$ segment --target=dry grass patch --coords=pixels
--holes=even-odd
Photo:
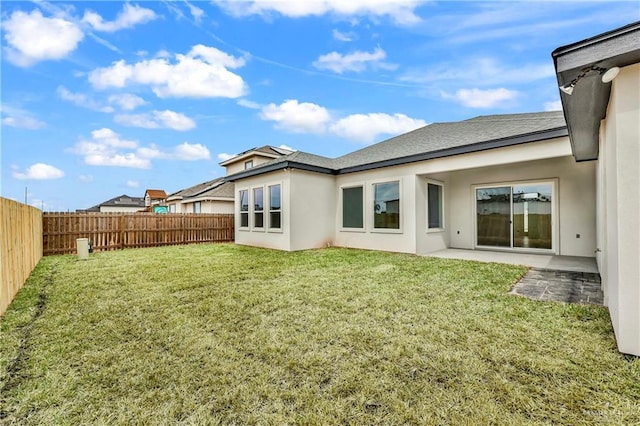
[[[0,323],[3,341],[0,351],[1,414],[4,421],[21,423],[300,424],[476,424],[593,423],[628,424],[640,422],[640,361],[617,353],[606,308],[534,302],[506,293],[525,270],[519,267],[345,249],[333,249],[288,253],[230,245],[197,245],[100,253],[83,263],[72,256],[45,257]]]

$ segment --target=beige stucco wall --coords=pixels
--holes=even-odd
[[[248,156],[226,166],[225,167],[227,176],[235,173],[240,172],[245,170],[245,162],[249,161],[253,161],[253,168],[260,164],[273,160],[273,157],[264,157],[259,155],[255,155]]]
[[[299,250],[327,247],[334,244],[335,221],[334,216],[336,201],[335,176],[299,170],[289,170],[290,180],[290,201],[289,205],[290,217],[290,250]]]
[[[475,222],[473,186],[482,184],[511,183],[534,180],[551,180],[557,182],[557,234],[555,238],[556,253],[567,255],[593,257],[596,246],[595,219],[595,162],[577,163],[572,159],[569,139],[565,137],[547,141],[490,150],[474,153],[338,176],[336,180],[336,194],[338,198],[335,213],[336,229],[335,244],[341,246],[425,254],[449,247],[474,249]],[[374,231],[372,225],[372,183],[395,180],[401,181],[401,232],[384,232]],[[340,193],[341,186],[365,185],[365,231],[342,230],[341,225],[342,215]],[[428,179],[444,184],[445,212],[445,228],[441,231],[428,231],[426,224],[426,191]]]
[[[619,351],[640,356],[640,166],[640,63],[622,68],[612,85],[612,90],[606,119],[602,123],[598,177],[598,195],[603,207],[598,213],[598,244],[602,251],[599,258],[606,303],[609,309]]]
[[[144,209],[144,207],[140,207],[110,206],[101,206],[100,208],[100,212],[109,213],[114,213],[118,212],[123,213],[134,213]]]
[[[225,201],[223,200],[200,200],[201,204],[201,213],[209,213],[230,214],[234,213],[234,200]],[[193,213],[193,203],[199,200],[195,199],[194,200],[173,202],[167,202],[171,209],[171,205],[175,205],[175,213]]]
[[[235,241],[237,244],[276,249],[288,251],[292,250],[291,245],[291,216],[290,209],[291,193],[290,170],[280,170],[269,173],[248,178],[235,182]],[[239,197],[239,192],[246,189],[249,190],[250,215],[254,214],[251,209],[252,199],[252,189],[256,187],[265,187],[265,209],[267,208],[267,204],[268,194],[267,189],[269,185],[281,184],[281,209],[282,213],[281,218],[282,226],[281,230],[256,229],[251,227],[245,228],[240,228]],[[268,212],[265,210],[265,224]],[[249,224],[253,223],[251,216]]]
[[[577,164],[571,155],[563,157],[515,163],[498,167],[486,167],[450,173],[448,177],[449,202],[447,212],[450,248],[474,249],[475,233],[475,201],[474,186],[479,185],[488,185],[542,180],[556,182],[555,216],[557,233],[554,237],[555,252],[560,255],[594,257],[596,246],[596,227],[595,162],[582,162]]]

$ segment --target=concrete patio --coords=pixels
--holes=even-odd
[[[520,253],[501,251],[475,250],[455,249],[446,249],[432,253],[428,256],[444,258],[471,260],[485,262],[492,262],[522,265],[534,268],[561,271],[583,272],[599,274],[595,258],[585,257],[562,256],[542,254]]]
[[[553,301],[569,303],[594,304],[602,305],[604,301],[600,277],[595,258],[548,255],[538,254],[505,252],[453,249],[447,249],[429,255],[434,257],[514,264],[527,266],[531,268],[525,275],[512,289],[510,293],[540,301]]]

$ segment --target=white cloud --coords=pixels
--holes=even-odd
[[[453,94],[442,91],[441,96],[445,99],[451,99],[467,107],[476,108],[488,108],[498,106],[506,102],[514,100],[518,95],[517,91],[510,90],[503,88],[483,90],[476,88],[471,89],[460,89]]]
[[[48,18],[43,16],[41,12],[37,9],[29,13],[18,11],[13,12],[10,17],[2,23],[4,37],[8,44],[5,48],[8,60],[18,66],[27,67],[39,61],[48,60],[57,60],[65,57],[75,50],[78,44],[83,39],[84,34],[76,24],[61,17]]]
[[[217,156],[218,160],[219,160],[222,162],[234,157],[236,155],[232,154],[224,153],[219,153]]]
[[[415,119],[403,114],[398,113],[391,115],[384,113],[370,113],[368,114],[356,114],[350,115],[335,122],[330,128],[332,132],[342,137],[368,143],[374,142],[381,135],[398,135],[427,125],[426,122],[420,119]]]
[[[114,117],[115,122],[122,125],[132,127],[138,127],[150,129],[168,128],[173,130],[184,131],[192,129],[196,127],[195,121],[183,114],[168,110],[160,111],[156,110],[151,113],[137,114],[121,114]]]
[[[9,115],[2,118],[2,124],[6,126],[25,129],[30,130],[37,130],[45,127],[47,124],[28,115]]]
[[[138,107],[146,104],[147,102],[142,98],[138,96],[133,94],[124,93],[122,94],[116,94],[108,96],[108,102],[112,104],[118,105],[121,109],[129,111],[133,110]]]
[[[243,79],[229,70],[244,66],[245,62],[244,58],[236,58],[215,48],[199,44],[195,46],[186,54],[177,54],[173,63],[167,57],[158,57],[128,65],[124,60],[114,62],[110,67],[94,69],[89,75],[89,80],[94,87],[101,89],[113,87],[122,88],[132,84],[148,85],[159,98],[173,97],[211,98],[216,97],[237,98],[247,94],[247,88]]]
[[[22,180],[49,180],[62,178],[65,175],[63,171],[51,165],[46,164],[42,163],[36,163],[27,168],[25,172],[20,172],[16,170],[13,171],[12,174],[14,178]]]
[[[341,74],[346,71],[361,72],[370,67],[374,69],[380,68],[385,69],[396,69],[398,65],[387,63],[383,61],[386,57],[386,52],[378,46],[373,52],[356,51],[348,54],[343,55],[335,51],[321,56],[317,60],[313,62],[313,66],[322,70],[329,70]]]
[[[327,109],[316,104],[304,102],[300,103],[296,100],[287,100],[279,105],[271,104],[264,106],[261,111],[260,116],[263,120],[274,121],[277,128],[296,133],[321,133],[325,131],[327,125],[330,121],[331,117]]]
[[[144,8],[136,5],[132,5],[129,3],[125,3],[123,9],[118,14],[114,21],[104,21],[100,15],[92,11],[85,11],[82,21],[90,25],[95,31],[114,32],[123,29],[131,28],[138,24],[142,24],[158,18],[153,10]]]
[[[69,151],[76,154],[83,156],[86,164],[100,166],[115,166],[147,169],[151,167],[151,161],[156,159],[185,161],[206,160],[210,159],[210,153],[207,147],[201,144],[182,143],[168,150],[164,150],[156,145],[141,146],[138,142],[121,138],[116,132],[107,128],[103,128],[92,131],[90,140],[81,140]]]
[[[187,141],[175,147],[174,152],[175,159],[187,161],[204,160],[208,160],[211,158],[210,153],[207,147],[201,144],[190,144]]]
[[[114,111],[112,107],[108,106],[101,105],[97,102],[86,95],[81,93],[75,93],[71,92],[63,86],[59,86],[57,89],[57,93],[60,98],[71,102],[78,106],[92,110],[101,112],[110,113]]]
[[[93,181],[93,179],[94,179],[92,175],[79,175],[78,177],[78,181],[85,183],[89,183]]]
[[[127,180],[126,185],[127,187],[134,188],[138,188],[140,185],[139,181],[131,180]]]
[[[332,34],[333,38],[336,40],[345,42],[349,42],[355,40],[357,37],[355,33],[353,32],[342,32],[336,29],[333,29]]]
[[[319,0],[281,0],[277,1],[269,0],[252,0],[233,2],[221,0],[215,0],[216,4],[226,12],[234,16],[262,15],[267,16],[274,13],[293,18],[330,14],[342,17],[359,16],[382,17],[389,17],[396,23],[400,25],[407,25],[419,23],[420,19],[413,11],[423,1],[417,0]]]
[[[185,0],[186,5],[187,5],[192,16],[197,24],[201,24],[202,18],[207,15],[206,14],[203,9],[200,8],[192,4]]]
[[[561,111],[563,110],[561,101],[559,100],[555,100],[557,101],[548,102],[544,103],[544,110],[547,111]]]
[[[141,168],[146,169],[151,167],[151,163],[149,159],[140,157],[134,152],[125,152],[124,150],[132,150],[138,148],[138,143],[134,141],[123,139],[114,131],[107,128],[104,128],[92,131],[90,140],[82,140],[75,145],[71,152],[84,156],[85,163],[89,165],[102,166],[111,166],[137,168]]]
[[[278,148],[279,148],[291,151],[297,151],[297,150],[287,145],[283,144],[279,145]]]
[[[256,102],[251,101],[247,99],[239,99],[237,102],[238,105],[246,108],[253,109],[260,109],[261,105]]]

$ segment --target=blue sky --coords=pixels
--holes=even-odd
[[[87,208],[118,195],[142,196],[146,188],[163,189],[170,193],[225,174],[218,162],[249,148],[269,144],[334,157],[434,122],[456,121],[480,115],[551,110],[561,108],[550,52],[560,46],[584,39],[640,19],[638,1],[608,2],[443,2],[359,0],[192,2],[176,1],[127,2],[2,2],[1,147],[2,196],[23,202],[27,188],[28,202],[47,211],[63,211]]]

